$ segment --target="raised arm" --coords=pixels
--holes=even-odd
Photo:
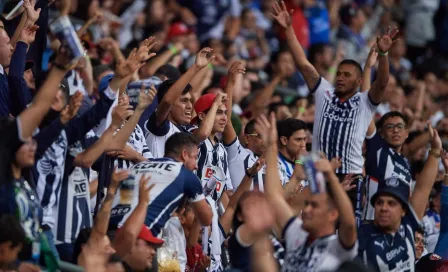
[[[428,128],[431,136],[431,148],[426,162],[421,174],[417,180],[413,193],[410,199],[410,203],[412,206],[417,216],[417,218],[421,220],[423,218],[426,208],[426,204],[432,188],[435,181],[437,177],[438,170],[439,160],[441,156],[442,147],[442,143],[437,131],[429,124]]]
[[[55,66],[51,69],[45,81],[34,98],[32,104],[19,115],[20,135],[23,139],[31,136],[49,110],[58,89],[61,81],[70,68],[68,64],[70,60],[65,55],[65,50],[62,49],[55,61],[60,69]]]
[[[364,67],[363,76],[363,80],[360,91],[363,92],[371,89],[371,79],[372,67],[374,67],[376,63],[378,57],[378,53],[376,47],[377,46],[373,46],[370,51],[366,62]]]
[[[166,120],[173,104],[181,95],[183,90],[199,70],[207,66],[210,61],[214,59],[211,48],[204,48],[197,55],[195,63],[172,85],[163,98],[159,103],[156,114],[156,125],[159,126]]]
[[[108,188],[106,196],[101,206],[100,210],[96,215],[94,224],[92,230],[91,236],[89,237],[89,241],[94,241],[92,242],[98,243],[103,237],[107,235],[107,233],[111,212],[113,201],[119,186],[121,182],[129,176],[129,172],[126,170],[119,170],[115,169],[112,175],[110,184]]]
[[[193,134],[199,141],[203,141],[209,137],[212,131],[214,124],[217,111],[220,105],[221,105],[226,102],[227,98],[227,95],[223,93],[218,93],[215,98],[214,102],[197,129],[193,132]]]
[[[297,39],[295,35],[294,31],[292,27],[291,12],[288,12],[284,3],[284,1],[281,1],[281,6],[277,3],[274,4],[272,17],[276,20],[278,24],[282,26],[285,30],[287,42],[299,70],[302,74],[309,89],[314,90],[320,78],[319,74],[313,65],[309,62],[303,49]]]
[[[226,234],[229,232],[232,225],[234,214],[238,203],[243,193],[249,190],[252,183],[253,178],[252,177],[258,173],[264,165],[264,159],[259,159],[251,168],[247,170],[247,174],[244,176],[242,181],[235,192],[232,195],[224,213],[219,220]]]
[[[151,189],[156,185],[154,184],[148,186],[148,183],[152,177],[143,175],[139,182],[139,199],[138,204],[124,224],[117,233],[117,234],[112,243],[113,246],[119,256],[123,258],[130,253],[133,246],[140,232],[145,220],[150,199],[150,193]]]
[[[284,193],[280,179],[278,165],[278,149],[277,145],[278,139],[275,114],[271,114],[269,121],[264,115],[257,119],[255,126],[256,131],[262,136],[263,142],[267,145],[266,154],[266,175],[264,187],[265,189],[265,193],[276,216],[276,222],[280,229],[284,228],[286,224],[294,215],[293,211],[284,198]]]
[[[378,69],[377,77],[370,90],[368,94],[372,102],[378,104],[382,102],[384,93],[388,83],[389,77],[389,69],[388,52],[394,42],[395,37],[399,32],[397,28],[391,29],[393,28],[389,27],[387,33],[382,36],[377,38],[377,45],[379,62]]]
[[[323,158],[320,161],[316,162],[316,169],[324,174],[328,183],[328,184],[332,191],[334,196],[333,199],[335,203],[339,213],[339,222],[338,233],[339,239],[343,246],[347,248],[352,248],[355,244],[357,240],[357,231],[356,220],[354,214],[353,208],[350,200],[346,192],[340,182],[334,171],[334,169],[331,164],[327,159]]]
[[[237,61],[233,63],[229,69],[228,73],[228,77],[226,85],[225,90],[224,90],[227,95],[227,104],[228,114],[227,112],[228,121],[224,130],[223,135],[223,142],[227,145],[231,143],[235,140],[237,136],[232,124],[231,119],[233,103],[233,93],[237,80],[242,80],[242,76],[245,72],[245,63],[241,61]]]

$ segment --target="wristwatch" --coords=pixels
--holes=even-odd
[[[253,174],[250,174],[248,170],[251,168],[247,168],[245,172],[245,175],[249,177],[249,178],[253,178],[256,174],[257,173]]]

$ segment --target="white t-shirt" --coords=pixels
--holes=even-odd
[[[305,271],[309,272],[318,271],[335,271],[343,263],[353,259],[356,257],[358,249],[358,241],[352,248],[346,249],[340,242],[339,237],[335,234],[317,239],[309,245],[306,245],[308,234],[309,233],[302,229],[302,220],[296,217],[292,217],[285,227],[284,232],[284,238],[286,242],[286,256],[282,271],[287,272]]]
[[[333,86],[323,78],[321,78],[313,91],[315,98],[315,118],[314,123],[312,148],[313,152],[324,152],[330,160],[335,157],[341,158],[342,162],[342,166],[337,171],[337,173],[346,174],[352,173],[357,174],[361,174],[364,161],[362,154],[362,147],[368,127],[371,121],[377,107],[370,99],[367,92],[358,92],[346,101],[341,102],[335,94]]]

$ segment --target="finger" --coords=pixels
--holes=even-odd
[[[390,36],[391,32],[392,29],[390,25],[389,25],[387,29],[386,35]]]
[[[357,187],[356,186],[356,185],[352,185],[348,187],[348,190],[352,190]]]
[[[282,11],[286,11],[287,13],[287,9],[285,4],[284,1],[281,1]]]

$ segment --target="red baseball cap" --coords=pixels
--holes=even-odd
[[[187,25],[181,22],[176,22],[178,23],[173,23],[170,28],[167,35],[167,39],[170,40],[174,37],[180,36],[183,35],[190,34],[192,31]]]
[[[201,112],[205,112],[211,108],[216,97],[216,94],[206,94],[202,96],[195,102],[194,107],[194,109],[197,115],[197,116],[192,119],[191,123],[193,124],[197,123],[199,119],[198,114]]]
[[[139,234],[137,238],[140,239],[141,239],[149,243],[153,244],[157,246],[161,246],[164,242],[164,240],[154,237],[152,233],[146,225],[143,225]]]

